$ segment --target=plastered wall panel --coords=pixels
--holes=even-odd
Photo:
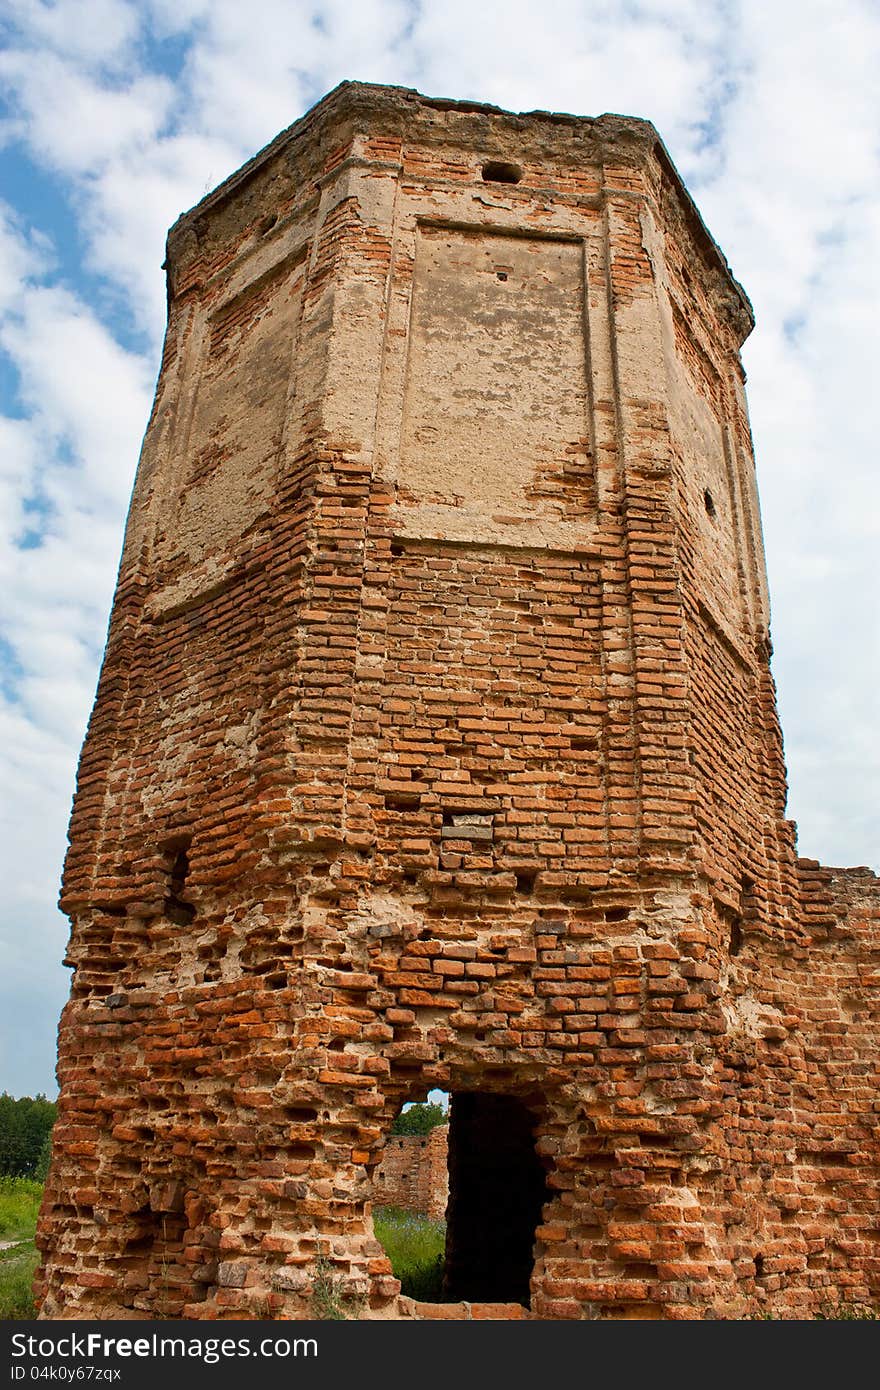
[[[400,500],[415,507],[436,507],[432,522],[458,534],[468,522],[484,528],[486,520],[501,526],[569,519],[588,508],[592,493],[588,436],[583,250],[580,242],[421,225],[417,239],[398,483]]]

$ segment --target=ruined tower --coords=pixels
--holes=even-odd
[[[805,1317],[831,1301],[866,1302],[877,1290],[876,1006],[877,883],[869,873],[797,864],[769,661],[768,609],[754,470],[739,352],[752,312],[650,124],[636,119],[527,114],[346,82],[176,223],[167,243],[169,330],[135,488],[99,691],[81,761],[61,905],[71,918],[72,992],[60,1028],[60,1117],[41,1224],[43,1313],[57,1317],[309,1317],[319,1261],[366,1315],[428,1316],[431,1310],[403,1298],[372,1229],[373,1174],[399,1106],[439,1086],[451,1093],[446,1313],[542,1317],[736,1317],[764,1308]]]

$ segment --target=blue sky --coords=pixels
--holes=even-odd
[[[789,814],[798,821],[801,853],[835,864],[880,864],[876,692],[880,683],[876,557],[880,550],[875,405],[880,309],[880,101],[880,9],[875,0],[548,0],[541,7],[521,1],[331,0],[5,0],[0,21],[0,767],[4,893],[0,917],[0,1091],[54,1093],[55,1029],[69,983],[62,961],[68,929],[55,906],[77,759],[94,693],[134,470],[153,392],[164,320],[164,236],[174,219],[344,77],[414,86],[431,95],[486,100],[515,110],[615,111],[653,119],[756,310],[758,325],[745,350],[773,608],[774,659],[790,777]]]

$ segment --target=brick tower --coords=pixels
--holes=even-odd
[[[738,1316],[765,1307],[804,1317],[830,1298],[868,1299],[876,1288],[876,1024],[866,943],[878,944],[876,879],[797,863],[770,667],[766,586],[740,351],[752,313],[650,123],[614,116],[586,119],[427,99],[408,90],[344,83],[179,221],[169,234],[167,344],[134,492],[100,686],[80,765],[61,904],[72,920],[73,989],[60,1028],[60,1116],[40,1230],[44,1316],[312,1317],[316,1269],[327,1271],[361,1316],[422,1317],[437,1311],[403,1298],[372,1229],[373,1176],[399,1106],[438,1087],[452,1093],[445,1313],[556,1318]],[[828,1189],[844,1167],[847,1231]]]

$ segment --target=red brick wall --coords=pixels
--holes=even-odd
[[[447,1163],[448,1125],[436,1126],[426,1135],[392,1135],[387,1139],[374,1179],[374,1201],[376,1206],[391,1206],[420,1213],[434,1220],[444,1220],[449,1188]]]

